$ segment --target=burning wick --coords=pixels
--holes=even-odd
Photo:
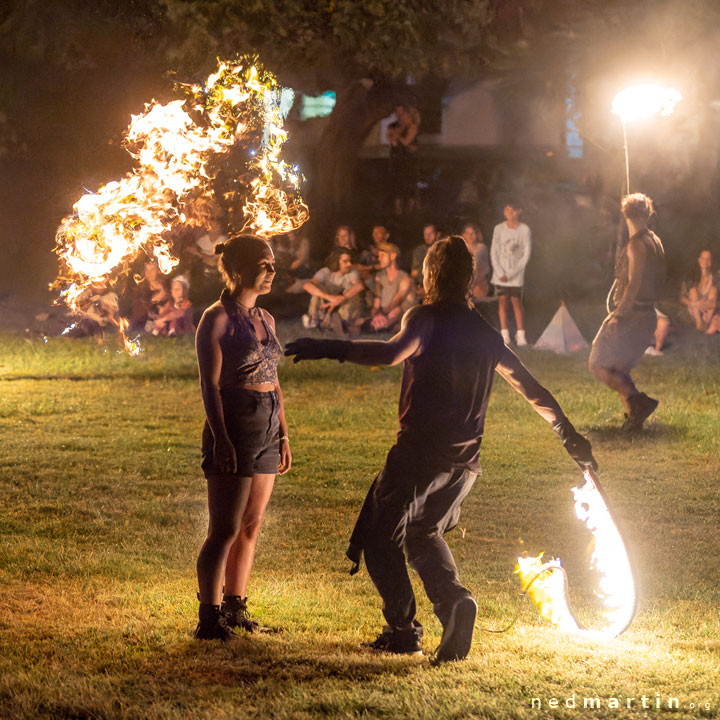
[[[623,128],[626,174],[627,195],[630,193],[629,168],[629,159],[626,127],[628,122],[643,119],[659,113],[663,116],[669,116],[674,110],[675,106],[682,98],[681,92],[673,88],[667,88],[654,84],[643,84],[629,87],[618,93],[612,101],[612,112],[620,117]]]
[[[573,488],[575,514],[592,533],[590,569],[597,573],[599,579],[595,592],[604,607],[605,626],[596,631],[587,629],[579,623],[568,604],[566,575],[559,560],[553,559],[543,563],[542,554],[536,557],[519,557],[516,569],[522,583],[523,589],[537,605],[541,616],[565,631],[617,636],[626,630],[634,616],[636,605],[635,583],[630,562],[624,542],[614,522],[596,477],[589,471],[584,471],[585,484],[580,488]]]

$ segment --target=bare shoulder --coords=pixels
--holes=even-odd
[[[228,318],[226,310],[220,301],[216,301],[205,310],[198,325],[198,335],[211,335],[216,336],[223,333],[227,326]]]
[[[404,328],[410,324],[417,326],[421,324],[425,321],[430,318],[430,315],[428,306],[422,305],[415,305],[408,310],[404,315],[402,319],[402,324]]]
[[[647,252],[647,242],[653,243],[652,236],[647,233],[633,235],[628,242],[628,254],[643,255]]]

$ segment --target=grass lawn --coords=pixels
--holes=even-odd
[[[560,555],[570,575],[572,597],[580,613],[592,611],[584,583],[585,539],[572,512],[570,489],[580,476],[548,426],[499,379],[489,409],[483,457],[484,472],[464,507],[460,527],[448,536],[465,582],[476,594],[480,610],[473,648],[467,661],[433,669],[425,658],[375,656],[358,645],[375,636],[383,624],[378,599],[365,571],[350,578],[344,551],[356,512],[394,437],[400,370],[320,363],[281,366],[295,461],[292,471],[278,481],[260,541],[250,596],[252,609],[277,634],[241,638],[235,648],[191,640],[196,611],[194,561],[206,527],[205,487],[199,468],[199,435],[203,416],[191,342],[149,340],[146,353],[135,360],[88,341],[53,338],[45,342],[4,335],[0,348],[0,718],[268,718],[343,717],[434,718],[720,717],[720,555],[717,536],[720,519],[720,361],[715,343],[644,360],[636,374],[641,387],[662,401],[643,436],[630,440],[617,433],[623,416],[617,398],[590,378],[582,355],[566,358],[528,351],[521,356],[594,445],[603,483],[624,528],[638,571],[639,610],[632,627],[619,639],[598,641],[566,635],[546,625],[520,591],[512,570],[519,553]],[[426,655],[437,645],[441,629],[417,583]],[[481,628],[501,628],[519,613],[517,624],[505,634],[487,634]],[[583,709],[584,698],[599,698],[599,709]]]

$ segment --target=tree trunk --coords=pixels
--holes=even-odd
[[[338,92],[335,106],[315,151],[309,197],[310,215],[310,235],[316,253],[321,254],[331,246],[334,226],[348,222],[357,210],[358,199],[354,191],[359,150],[374,124],[389,114],[393,106],[393,99],[398,97],[389,88],[375,86],[370,80],[360,80],[352,83]]]

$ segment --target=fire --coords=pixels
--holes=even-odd
[[[612,102],[612,112],[620,117],[623,123],[646,118],[656,113],[666,116],[673,112],[676,104],[682,99],[681,93],[673,88],[667,88],[654,84],[642,84],[624,89],[616,95]]]
[[[604,608],[605,626],[598,631],[605,635],[614,636],[621,634],[629,625],[634,615],[636,602],[635,585],[631,565],[624,542],[613,520],[596,478],[590,471],[584,471],[585,484],[580,488],[573,488],[575,514],[592,533],[590,567],[599,578],[595,591]],[[566,578],[558,559],[543,563],[541,555],[535,558],[519,557],[516,569],[524,589],[538,606],[541,616],[566,631],[590,632],[576,620],[569,607],[566,594]]]
[[[185,221],[183,204],[212,193],[216,169],[234,148],[260,146],[247,167],[248,178],[243,178],[243,229],[266,237],[298,228],[308,219],[308,210],[299,195],[300,175],[281,159],[281,151],[288,134],[282,129],[281,92],[274,78],[253,64],[221,62],[216,72],[209,76],[204,85],[183,86],[188,98],[161,104],[152,100],[140,115],[134,115],[125,136],[125,146],[138,165],[119,181],[113,181],[80,198],[73,207],[73,214],[63,219],[57,231],[55,251],[61,268],[53,286],[73,313],[80,312],[78,301],[93,284],[104,283],[111,288],[128,273],[132,262],[143,254],[157,262],[161,272],[168,274],[178,264],[168,232]],[[129,353],[135,341],[128,341],[123,327],[120,331]]]

